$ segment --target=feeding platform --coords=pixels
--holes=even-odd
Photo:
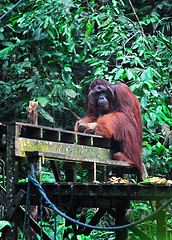
[[[59,129],[36,125],[17,122],[13,123],[0,123],[0,154],[5,163],[6,181],[6,192],[2,185],[0,189],[0,199],[5,207],[8,211],[6,216],[17,225],[19,225],[19,219],[16,219],[14,214],[17,210],[21,216],[20,223],[23,216],[23,211],[20,205],[26,204],[26,196],[27,184],[23,183],[19,183],[19,169],[26,160],[29,167],[33,169],[37,179],[40,182],[48,197],[57,207],[64,205],[70,202],[70,208],[74,210],[68,214],[74,214],[78,208],[84,207],[95,208],[100,208],[91,221],[91,224],[96,225],[105,212],[116,218],[116,225],[125,224],[127,220],[125,218],[125,210],[129,208],[129,204],[131,200],[145,200],[156,201],[156,207],[161,206],[161,199],[169,200],[172,196],[172,186],[164,184],[163,185],[153,184],[120,184],[107,183],[107,173],[109,168],[118,175],[128,173],[138,174],[136,167],[126,162],[120,162],[112,160],[111,141],[100,136],[72,132]],[[54,175],[55,183],[42,183],[41,169],[45,159],[49,159]],[[167,232],[165,220],[165,212],[161,211],[157,218],[157,240],[167,240]],[[88,170],[88,182],[83,183],[77,182],[77,171],[83,169]],[[40,205],[40,197],[31,188],[31,205]],[[134,226],[129,229],[134,232],[142,239],[151,239]],[[118,230],[115,237],[119,240],[125,240],[127,237],[127,230],[120,231]],[[63,162],[63,167],[65,171],[65,182],[62,178],[59,168],[58,162]],[[39,226],[31,220],[31,226],[36,232],[40,231]],[[100,167],[102,171],[102,176],[97,174],[97,169]],[[86,228],[83,232],[86,236],[91,230]],[[44,232],[44,239],[50,239]],[[102,180],[98,183],[98,177]],[[76,235],[79,232],[75,231]]]

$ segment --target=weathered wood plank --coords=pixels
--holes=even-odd
[[[157,220],[157,240],[168,240],[167,235],[167,226],[166,222],[165,209],[162,210],[162,211],[158,213],[156,220]],[[156,208],[158,209],[162,205],[160,201],[156,201]]]
[[[112,158],[112,155],[110,149],[106,149],[98,147],[93,147],[81,145],[64,143],[60,142],[46,141],[45,140],[33,139],[19,137],[15,137],[15,156],[25,157],[25,151],[39,151],[65,154],[72,156],[72,155],[77,156],[85,156],[93,158],[110,159]]]
[[[104,159],[100,158],[90,157],[81,156],[65,154],[57,153],[48,152],[38,151],[26,151],[26,155],[30,156],[31,157],[45,157],[45,158],[61,160],[69,162],[74,162],[91,163],[96,163],[100,165],[101,165],[117,166],[115,167],[119,166],[131,167],[134,166],[126,162],[122,162],[109,159]]]
[[[93,146],[97,147],[110,148],[111,144],[111,140],[105,138],[101,136],[88,134],[80,133],[78,133],[71,131],[55,128],[48,127],[39,125],[25,123],[15,122],[13,123],[4,123],[7,125],[11,125],[18,126],[20,130],[19,134],[14,135],[17,137],[20,137],[34,139],[39,139],[51,141],[77,144],[80,145],[84,145]]]
[[[8,125],[7,128],[6,148],[6,191],[7,200],[6,203],[6,212],[7,212],[13,201],[15,196],[15,185],[13,185],[17,182],[18,178],[17,174],[18,172],[18,163],[15,154],[15,145],[14,138],[15,132],[18,132],[18,127],[13,125]],[[14,221],[12,224],[12,229],[8,236],[8,239],[11,240],[17,240],[17,226],[15,220]]]
[[[121,202],[126,199],[131,200],[155,200],[168,199],[172,197],[172,186],[164,184],[144,185],[133,184],[111,183],[73,183],[62,182],[54,184],[48,183],[43,183],[42,186],[46,192],[49,197],[53,200],[58,199],[59,195],[64,198],[71,197],[71,185],[73,190],[73,197],[77,197],[83,200],[88,201],[88,199],[94,199],[94,203],[98,199],[110,199],[112,202],[118,200]],[[22,189],[26,191],[27,187],[26,183],[21,183],[16,185],[16,189]]]

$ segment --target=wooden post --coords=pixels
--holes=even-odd
[[[17,181],[17,177],[16,175],[18,164],[15,157],[15,145],[14,138],[17,131],[16,130],[17,126],[14,124],[10,124],[12,125],[7,125],[7,134],[6,153],[6,193],[7,199],[6,206],[6,210],[7,212],[9,208],[13,201],[15,194],[15,184]],[[14,220],[12,223],[12,228],[11,232],[7,236],[9,240],[17,240],[17,225],[14,216]]]
[[[29,103],[28,113],[27,120],[28,123],[38,125],[38,102],[32,101],[31,101]]]
[[[27,120],[28,123],[38,125],[38,102],[32,101],[30,101],[29,104]],[[40,183],[42,179],[41,172],[42,162],[40,157],[38,158],[32,158],[31,172],[35,174],[36,176],[36,178]],[[38,212],[38,206],[36,205],[31,205],[30,208],[30,213],[31,217],[35,220],[37,220]],[[36,239],[37,239],[36,234],[33,230],[31,230],[30,235],[31,238]]]
[[[88,182],[96,182],[96,162],[88,163],[84,162],[86,163],[83,162],[82,164],[82,168],[88,170]]]
[[[76,239],[76,234],[77,230],[76,228],[76,224],[72,223],[69,221],[65,219],[65,227],[72,226],[74,234],[75,235],[71,238],[69,239]],[[76,209],[75,207],[71,207],[67,212],[66,214],[70,217],[74,219],[76,219]],[[63,237],[63,239],[68,239],[68,236],[71,231],[71,230],[67,228],[64,232]]]
[[[65,162],[63,166],[65,170],[66,178],[66,182],[77,182],[77,173],[76,164],[74,163]]]
[[[163,209],[157,216],[157,240],[167,240],[167,228],[165,216],[165,209]],[[159,209],[157,208],[161,207],[161,205],[160,201],[156,201],[156,208]]]
[[[116,216],[117,214],[116,221],[116,226],[120,226],[122,222],[122,219],[125,218],[126,209],[116,209]],[[116,239],[121,240],[126,240],[127,238],[127,234],[128,230],[125,228],[126,229],[116,230]]]
[[[101,208],[99,208],[93,217],[88,224],[91,225],[96,226],[105,213],[107,209]],[[87,236],[90,235],[90,234],[92,230],[91,228],[85,228],[85,231],[84,229],[83,234]]]
[[[135,235],[139,237],[139,239],[146,240],[152,240],[152,238],[151,238],[138,228],[139,227],[134,226],[130,226],[128,229],[132,231]],[[113,209],[108,209],[108,211],[107,211],[110,215],[116,219],[117,217],[117,212]],[[120,224],[121,226],[124,225],[130,224],[130,222],[125,218],[121,216],[120,219],[121,220]],[[119,210],[118,213],[119,215]]]
[[[34,157],[32,156],[30,160],[28,161],[32,163],[31,166],[31,173],[34,173],[35,176],[37,181],[40,183],[42,182],[42,175],[41,171],[42,167],[42,157]]]

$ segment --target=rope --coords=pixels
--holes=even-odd
[[[39,183],[40,182],[36,181],[30,174],[28,181],[28,183],[31,182],[37,189],[42,196],[46,205],[50,208],[54,210],[54,211],[62,217],[63,217],[67,220],[75,224],[79,225],[83,227],[89,228],[97,230],[108,230],[112,231],[121,229],[128,228],[132,226],[137,225],[144,222],[150,218],[154,216],[164,209],[165,208],[172,202],[172,198],[171,198],[159,208],[154,212],[150,214],[146,217],[135,222],[121,226],[111,227],[101,227],[85,224],[74,219],[66,215],[58,209],[57,208],[55,205],[56,204],[51,203],[42,187]]]
[[[28,186],[27,190],[26,203],[25,215],[24,219],[23,230],[23,235],[22,240],[24,240],[25,236],[26,225],[27,217],[27,215],[29,219],[28,210],[30,203],[30,182],[28,178]]]
[[[5,163],[1,158],[0,161],[0,165],[2,165],[2,174],[3,180],[2,178],[3,182],[3,186],[5,189]]]
[[[54,216],[54,220],[55,218],[54,225],[54,240],[57,240],[56,236],[58,235],[56,235],[57,229],[57,215],[55,211]]]
[[[19,1],[10,9],[3,15],[0,17],[0,21],[1,20],[11,11],[19,4],[24,0],[21,0]]]
[[[30,211],[30,182],[28,178],[28,186],[27,190],[26,203],[25,215],[24,220],[23,229],[23,233],[22,240],[24,240],[25,236],[26,226],[26,221],[27,223],[27,233],[29,233],[29,223],[30,217],[29,219]],[[34,176],[34,172],[35,172],[33,163],[31,166],[31,175]],[[26,162],[28,159],[27,155],[25,158]],[[42,201],[42,197],[41,195],[41,199]],[[28,220],[27,218],[28,216]]]
[[[43,239],[43,198],[41,194],[40,203],[40,211],[41,225],[40,223],[41,227],[41,232],[40,236],[41,240]]]

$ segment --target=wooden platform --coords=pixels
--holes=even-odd
[[[125,215],[125,211],[129,206],[130,200],[152,200],[156,201],[157,206],[161,206],[161,200],[172,198],[172,185],[145,184],[141,185],[135,184],[117,184],[107,183],[107,168],[111,167],[114,172],[118,174],[129,173],[137,174],[137,168],[125,162],[119,162],[111,160],[112,156],[110,140],[99,136],[77,133],[70,131],[36,125],[15,122],[13,123],[0,123],[0,157],[5,161],[6,179],[6,190],[0,185],[0,199],[4,207],[9,210],[10,221],[18,222],[14,216],[15,210],[23,216],[24,213],[20,206],[21,204],[25,204],[26,197],[24,191],[26,192],[27,184],[19,184],[19,166],[23,165],[23,160],[27,160],[28,167],[31,167],[34,171],[38,180],[42,185],[48,197],[58,207],[70,203],[70,209],[76,210],[81,207],[100,208],[91,221],[95,226],[107,210],[110,215],[116,218],[117,225],[126,223]],[[56,183],[51,184],[47,183],[42,183],[41,174],[41,169],[45,158],[50,160]],[[165,220],[165,211],[157,218],[158,240],[167,240],[167,234]],[[76,178],[77,174],[77,169],[86,169],[88,172],[89,183],[78,183]],[[98,180],[96,175],[97,166],[103,166],[105,174],[103,182],[98,182],[94,183],[93,181]],[[63,166],[65,170],[67,182],[63,182],[60,173],[57,162],[59,161],[65,162]],[[36,205],[40,204],[39,196],[32,188],[31,197],[31,204]],[[119,240],[125,240],[127,237],[127,230],[122,232],[116,231],[116,238]],[[134,226],[131,230],[137,234],[142,239],[151,239]],[[31,220],[33,229],[40,231],[38,225]],[[88,236],[91,230],[85,229],[85,234]],[[46,234],[44,239],[50,239]],[[112,208],[116,209],[115,213]]]
[[[98,207],[109,208],[115,208],[113,207],[123,208],[123,201],[129,200],[158,201],[162,199],[166,199],[167,200],[172,197],[172,185],[162,184],[134,184],[126,183],[128,184],[116,183],[69,183],[62,182],[60,183],[43,183],[42,186],[45,191],[52,202],[59,206],[59,195],[63,199],[70,200],[71,196],[73,197],[74,201],[79,202],[80,207],[93,207],[100,208]],[[27,184],[21,183],[16,185],[16,191],[18,192],[19,189],[27,190]],[[32,204],[39,205],[40,199],[32,193]],[[118,207],[116,204],[117,201]]]

